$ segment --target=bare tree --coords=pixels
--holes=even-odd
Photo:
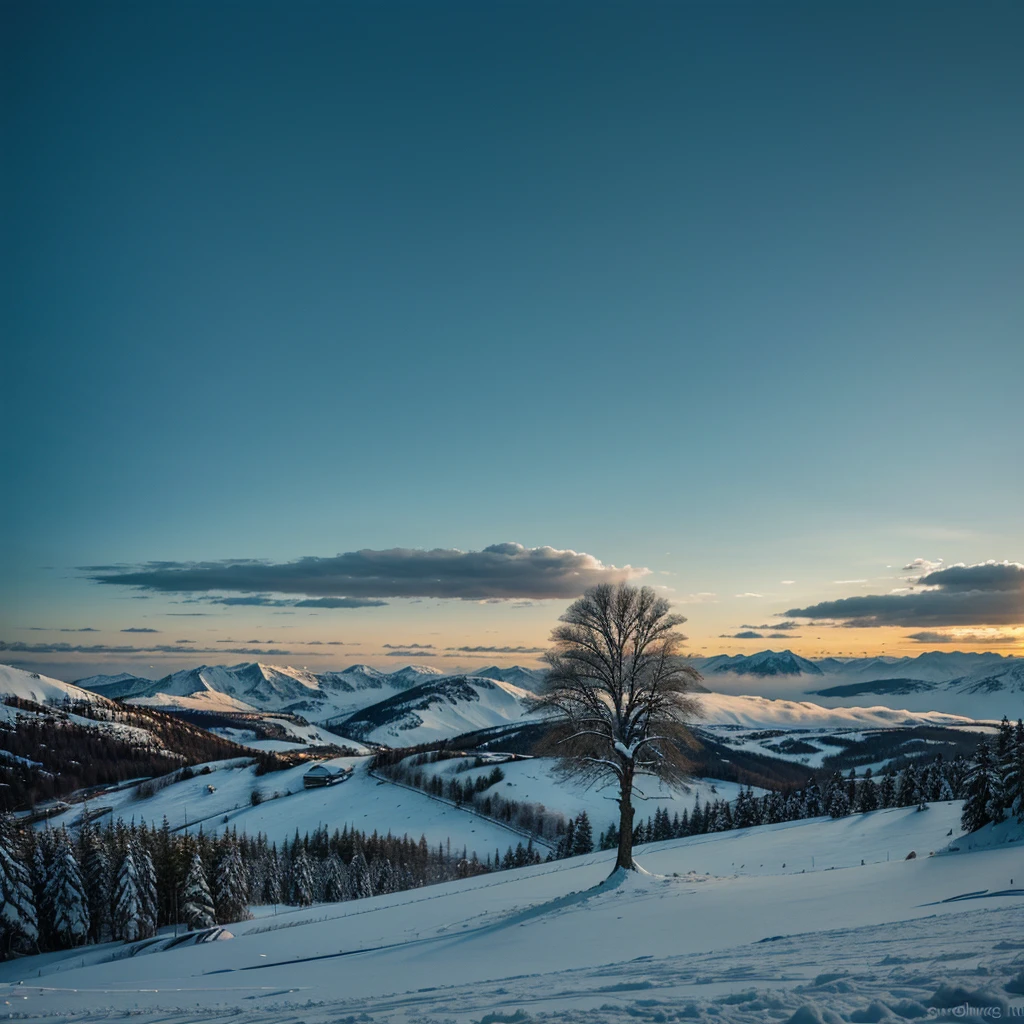
[[[617,784],[620,815],[617,868],[636,869],[632,854],[634,782],[638,776],[652,776],[677,786],[686,779],[690,764],[679,747],[694,744],[685,723],[701,714],[700,703],[690,693],[701,676],[679,656],[684,637],[675,629],[686,619],[669,613],[669,603],[648,587],[639,588],[623,584],[602,584],[589,590],[569,607],[550,636],[554,645],[545,657],[550,667],[543,690],[533,706],[554,720],[544,748],[558,755],[560,772],[590,784]]]

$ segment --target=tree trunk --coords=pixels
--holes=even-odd
[[[632,793],[633,781],[632,772],[630,771],[620,777],[620,795],[619,799],[620,815],[618,855],[615,867],[627,870],[635,870],[636,866],[632,858],[633,838],[633,827],[634,809],[632,805]]]

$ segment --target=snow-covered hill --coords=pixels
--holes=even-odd
[[[649,873],[606,881],[614,856],[603,853],[353,902],[257,912],[255,919],[230,926],[231,940],[127,957],[124,946],[87,947],[0,964],[0,994],[20,1016],[42,1021],[93,1020],[124,1016],[170,1024],[218,1021],[257,1024],[286,1020],[317,1024],[349,1020],[428,1024],[543,1020],[551,1024],[598,1020],[606,1024],[664,1021],[803,1024],[964,1016],[963,1007],[996,1007],[1002,1019],[1022,1010],[1020,842],[935,857],[957,832],[960,805],[934,804],[926,812],[898,809],[706,835],[639,848],[637,857]]]
[[[434,681],[425,683],[362,709],[338,724],[339,730],[361,740],[396,746],[411,746],[520,720],[528,714],[526,704],[532,694],[509,683],[477,676],[441,676]]]
[[[53,704],[61,704],[67,701],[82,701],[98,705],[108,705],[109,701],[104,697],[87,689],[36,673],[32,673],[12,666],[0,665],[0,701],[6,696],[16,697],[42,705]]]

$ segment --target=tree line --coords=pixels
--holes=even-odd
[[[154,936],[159,928],[175,924],[194,930],[246,919],[250,903],[297,906],[364,898],[536,863],[541,859],[529,841],[480,860],[475,852],[452,850],[449,843],[430,847],[426,840],[363,832],[347,826],[330,834],[326,826],[278,844],[261,834],[254,837],[229,831],[216,837],[202,831],[191,835],[172,832],[166,819],[160,828],[119,821],[102,829],[87,823],[74,835],[65,828],[37,831],[21,828],[11,816],[1,816],[0,825],[0,956],[48,951],[117,940],[132,942]]]

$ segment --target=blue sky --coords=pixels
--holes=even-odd
[[[181,604],[198,596],[99,584],[81,566],[262,559],[278,564],[360,550],[482,549],[504,542],[588,553],[605,566],[643,568],[688,617],[695,650],[751,650],[769,643],[724,637],[819,602],[904,589],[910,562],[1022,561],[1024,348],[1024,132],[1024,11],[1018,4],[135,4],[9,3],[3,11],[8,246],[1,289],[4,343],[0,581],[0,641],[24,647],[9,656],[37,667],[158,666],[213,659],[172,652],[50,652],[76,629],[96,629],[72,646],[144,647],[123,629],[157,629],[160,644],[288,651],[274,660],[327,659],[314,646],[384,665],[395,647],[429,643],[459,665],[459,646],[539,648],[567,598],[402,596],[362,608]],[[793,648],[806,652],[918,648],[905,627],[824,625],[794,632]],[[1001,621],[936,623],[969,646],[991,637],[1021,647],[1019,601]]]

